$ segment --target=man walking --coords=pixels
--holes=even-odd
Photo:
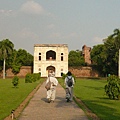
[[[75,82],[74,81],[74,77],[72,77],[72,73],[69,71],[68,70],[67,77],[65,79],[64,83],[66,87],[66,96],[67,102],[74,100],[73,99],[73,89]]]
[[[55,77],[55,74],[53,73],[49,73],[48,77],[46,81],[46,85],[49,81],[51,82],[51,86],[49,90],[47,90],[47,95],[48,103],[53,102],[54,102],[56,94],[56,86],[58,85],[58,81]]]

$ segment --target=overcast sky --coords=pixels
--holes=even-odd
[[[113,33],[114,29],[118,28],[119,30],[120,26],[120,0],[0,0],[0,40],[7,39],[8,39],[14,43],[15,49],[24,49],[30,53],[33,54],[34,50],[34,44],[68,44],[69,51],[72,50],[78,50],[76,49],[82,50],[82,46],[85,45],[92,47],[95,45],[103,43],[103,39],[107,37],[111,34]]]

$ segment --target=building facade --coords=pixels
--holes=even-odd
[[[68,71],[68,48],[67,44],[35,44],[34,47],[34,58],[33,73],[40,73],[41,75],[41,77],[47,77],[49,72],[54,72],[56,77],[61,77],[62,72],[63,73],[67,73]]]

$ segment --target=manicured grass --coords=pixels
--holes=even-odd
[[[32,90],[36,88],[37,85],[44,81],[44,79],[41,79],[35,82],[31,83],[27,83],[23,82],[25,81],[24,77],[23,79],[19,79],[19,83],[18,87],[14,88],[16,87],[13,87],[12,83],[12,79],[4,79],[6,80],[0,79],[0,120],[2,120],[11,113],[12,108],[13,109],[15,110],[24,100],[29,94]]]
[[[76,84],[74,88],[74,92],[75,96],[81,99],[89,109],[93,111],[101,120],[120,120],[120,100],[110,100],[105,94],[104,87],[107,82],[106,80],[84,79],[77,79],[76,82]]]
[[[120,120],[120,100],[111,100],[105,95],[104,86],[105,86],[107,82],[104,78],[104,80],[100,79],[102,80],[96,79],[78,79],[77,77],[76,82],[76,83],[74,87],[74,95],[81,100],[82,100],[83,103],[94,113],[102,120]],[[60,79],[59,78],[59,82],[63,87],[63,84],[64,80]],[[80,105],[82,108],[83,110],[84,108],[84,107]]]

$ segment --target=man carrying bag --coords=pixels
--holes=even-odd
[[[47,95],[48,103],[53,102],[54,102],[56,93],[56,86],[58,85],[58,81],[55,77],[55,74],[53,73],[49,73],[48,78],[47,78],[45,87],[47,90]],[[47,84],[49,87],[50,84],[50,88],[46,88]],[[49,85],[48,84],[49,82]]]

